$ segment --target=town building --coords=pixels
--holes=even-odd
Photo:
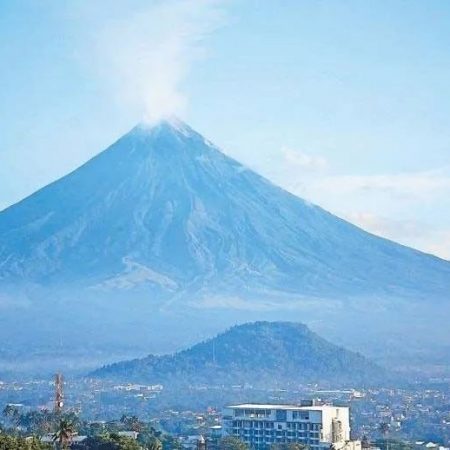
[[[313,401],[299,405],[251,404],[241,404],[229,406],[224,410],[223,419],[223,434],[237,437],[248,445],[253,450],[268,450],[273,444],[290,443],[300,443],[308,446],[309,450],[328,450],[332,448],[336,450],[361,450],[361,441],[350,441],[350,427],[349,408],[329,405],[317,405]]]

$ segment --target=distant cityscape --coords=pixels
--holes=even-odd
[[[108,382],[91,379],[69,379],[64,384],[64,393],[58,391],[53,380],[45,380],[24,382],[14,381],[0,381],[0,403],[5,406],[2,423],[4,429],[12,428],[24,435],[34,430],[29,418],[36,412],[54,411],[59,394],[64,413],[80,418],[86,426],[113,426],[121,436],[138,439],[140,427],[127,429],[122,417],[132,417],[171,437],[181,448],[194,449],[203,444],[210,448],[219,448],[219,444],[225,437],[233,437],[253,450],[267,450],[279,444],[301,444],[312,450],[361,450],[365,447],[383,446],[383,440],[416,448],[444,450],[450,446],[450,391],[448,381],[442,381],[434,386],[418,386],[408,389],[373,388],[367,389],[322,389],[316,385],[299,386],[298,390],[278,389],[264,391],[237,385],[231,387],[191,386],[191,398],[197,398],[190,408],[164,407],[162,400],[165,386],[161,384],[152,385]],[[224,395],[231,399],[258,398],[256,403],[228,403],[211,405],[201,404],[206,392],[222,390]],[[7,416],[7,409],[16,411],[17,421],[14,425]],[[43,442],[51,442],[51,432],[40,436]],[[89,436],[77,434],[72,446]]]

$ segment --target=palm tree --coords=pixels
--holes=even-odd
[[[71,442],[73,435],[75,431],[74,426],[72,422],[64,418],[59,421],[57,429],[53,436],[53,442],[57,442],[59,450],[67,449]]]

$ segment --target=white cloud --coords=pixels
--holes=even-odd
[[[312,155],[296,150],[286,147],[282,147],[281,151],[281,155],[284,162],[292,168],[304,170],[308,170],[313,171],[322,170],[326,168],[328,164],[327,160],[323,156],[317,155]]]
[[[445,259],[450,259],[450,217],[447,210],[450,206],[450,177],[446,173],[446,168],[433,171],[382,175],[363,176],[349,175],[343,176],[335,175],[316,178],[306,191],[309,198],[368,231],[422,251],[436,255]]]
[[[428,241],[424,247],[431,253],[441,257],[450,261],[450,229],[445,230],[441,230],[436,233],[432,236],[428,238]]]
[[[138,109],[145,120],[152,121],[175,114],[182,114],[187,100],[181,85],[188,74],[194,62],[205,56],[204,42],[206,37],[224,23],[224,14],[221,1],[207,0],[169,0],[147,3],[139,8],[128,7],[118,9],[108,18],[102,15],[101,27],[95,26],[88,41],[89,64],[98,74],[105,85],[124,105]]]
[[[341,214],[344,218],[366,230],[375,234],[438,256],[442,258],[450,260],[450,229],[441,228],[416,220],[402,220],[379,216],[370,212],[353,212],[346,214]]]
[[[306,200],[316,204],[372,233],[441,257],[450,260],[450,167],[443,167],[433,170],[410,172],[403,172],[395,174],[374,174],[364,175],[335,173],[325,157],[318,155],[310,155],[287,148],[282,148],[277,153],[273,153],[263,166],[255,167],[275,183]]]
[[[377,191],[402,196],[427,197],[443,191],[450,190],[450,176],[441,173],[431,172],[402,173],[391,175],[367,175],[363,176],[355,175],[337,175],[324,177],[316,181],[315,188],[320,190],[344,193]]]
[[[400,240],[406,238],[416,238],[424,233],[427,230],[425,224],[411,220],[401,220],[378,216],[371,212],[363,212],[359,211],[357,212],[344,213],[343,217],[349,221],[375,234],[395,240]]]

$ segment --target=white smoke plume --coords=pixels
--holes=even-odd
[[[120,101],[139,110],[143,119],[152,122],[168,116],[182,114],[187,101],[181,86],[193,65],[206,55],[205,38],[225,23],[225,14],[222,1],[210,0],[167,0],[161,1],[146,2],[138,7],[118,8],[108,11],[108,4],[105,4],[105,12],[99,26],[90,36],[93,67]]]

